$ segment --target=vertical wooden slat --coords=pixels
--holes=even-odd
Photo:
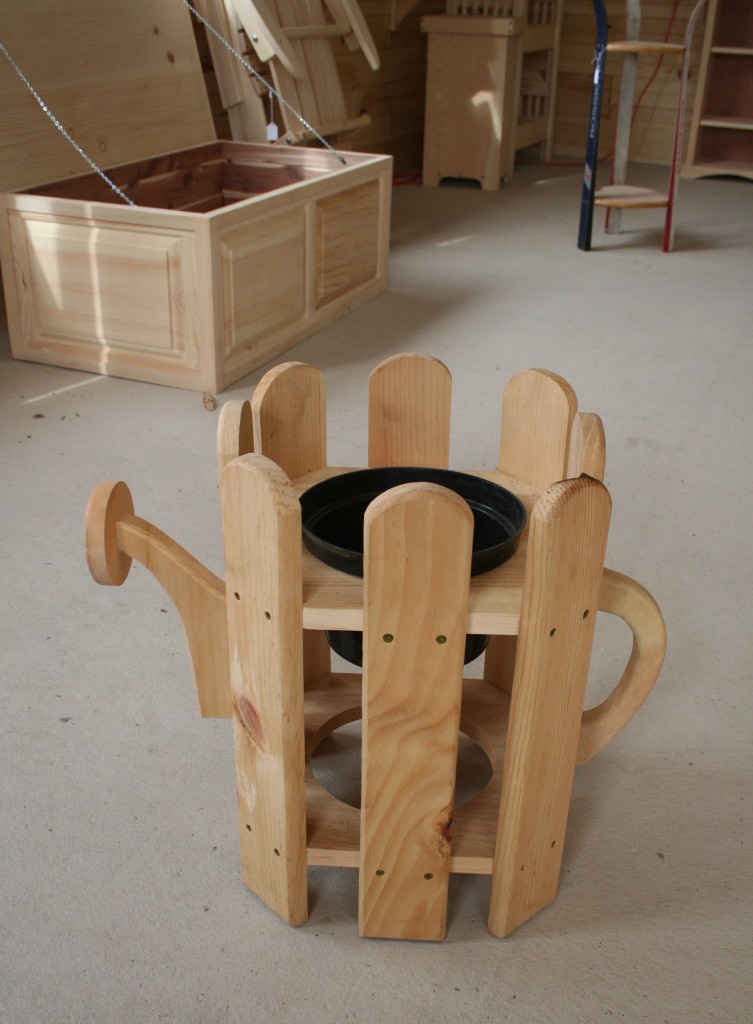
[[[364,676],[359,926],[362,936],[441,940],[445,931],[448,876],[473,526],[473,517],[466,503],[447,490],[423,483],[404,485],[382,495],[367,509],[365,541]]]
[[[600,482],[583,477],[553,485],[538,501],[532,513],[505,761],[494,865],[489,929],[500,937],[508,934],[556,898],[592,641],[598,603],[611,506],[608,492]]]
[[[511,635],[491,635],[484,655],[483,672],[483,678],[505,692],[511,694],[517,646],[517,636]]]
[[[577,399],[571,387],[563,378],[544,370],[532,369],[519,373],[509,381],[504,391],[499,460],[499,469],[543,488],[566,477],[571,428],[577,409]]]
[[[623,57],[612,167],[611,183],[621,185],[626,182],[631,129],[634,116],[634,99],[638,68],[638,53],[625,53]],[[640,35],[641,9],[640,0],[626,0],[626,27],[624,39],[629,40],[638,40]],[[607,209],[606,220],[606,230],[610,233],[620,232],[622,211],[618,208]]]
[[[271,459],[292,479],[327,466],[326,408],[324,375],[316,368],[300,362],[289,362],[275,367],[264,376],[255,389],[251,404],[254,424],[255,452]],[[316,678],[331,668],[331,653],[324,633],[307,631],[304,637],[304,679],[308,681]]]
[[[221,480],[223,470],[227,464],[240,456],[253,452],[253,428],[251,408],[249,401],[239,400],[235,400],[225,403],[220,410],[216,442],[216,454],[219,479]]]
[[[307,919],[306,866],[306,820],[304,780],[303,655],[300,502],[281,468],[258,455],[247,455],[231,463],[223,472],[222,487],[229,652],[237,777],[240,838],[244,882],[282,918],[294,925]]]
[[[606,453],[606,444],[603,424],[600,417],[593,413],[578,413],[573,422],[567,472],[568,479],[584,473],[598,480],[604,480]]]
[[[568,476],[568,463],[572,432],[577,420],[577,399],[570,385],[562,378],[548,371],[535,369],[521,372],[509,381],[504,391],[499,461],[499,469],[544,488]],[[513,636],[491,636],[484,658],[484,678],[507,692],[511,692],[516,653],[517,638]]]
[[[545,23],[554,25],[554,39],[552,48],[549,52],[547,63],[548,67],[547,72],[548,94],[546,101],[547,133],[544,145],[544,160],[551,161],[553,156],[555,121],[555,114],[557,106],[557,91],[559,72],[559,62],[564,0],[549,4],[544,19]]]
[[[288,362],[280,365],[269,371],[257,385],[251,401],[256,453],[262,454],[280,466],[291,480],[327,466],[325,388],[323,374],[316,368],[300,362]]]
[[[438,360],[421,354],[402,354],[387,359],[374,369],[369,379],[369,427],[368,458],[370,467],[399,466],[422,466],[447,469],[449,459],[451,376],[446,366]]]

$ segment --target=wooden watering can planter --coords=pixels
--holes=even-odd
[[[217,445],[225,544],[224,583],[152,525],[136,516],[126,484],[103,482],[92,493],[86,513],[86,554],[94,579],[103,584],[122,585],[135,557],[159,579],[179,609],[188,638],[202,716],[233,717],[240,838],[244,882],[282,918],[294,925],[307,920],[307,864],[359,868],[359,929],[363,936],[438,940],[444,936],[449,872],[492,874],[489,930],[505,937],[554,899],[557,891],[574,769],[597,753],[628,721],[649,694],[663,662],[666,638],[661,612],[640,584],[603,566],[610,512],[610,496],[603,485],[604,437],[599,417],[578,412],[575,395],[565,380],[539,369],[517,374],[504,389],[499,470],[477,474],[513,490],[529,509],[529,525],[514,556],[501,567],[468,580],[473,520],[463,500],[435,484],[407,484],[385,492],[369,506],[365,519],[365,571],[363,580],[323,565],[302,546],[299,495],[314,483],[344,470],[327,466],[324,383],[319,370],[292,362],[268,372],[249,402],[231,401],[221,409]],[[448,466],[451,376],[441,362],[421,355],[401,355],[377,366],[369,382],[369,465]],[[316,780],[309,763],[318,745],[339,726],[363,719],[361,811],[338,800]],[[621,679],[602,705],[582,711],[595,622],[598,610],[621,616],[633,631],[633,649]],[[466,733],[489,756],[494,776],[482,792],[462,807],[453,808],[458,732]],[[364,674],[332,672],[324,629],[364,630]],[[464,634],[491,633],[481,680],[463,680]]]

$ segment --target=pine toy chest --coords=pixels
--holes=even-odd
[[[40,0],[27,0],[23,13],[0,12],[0,39],[41,98],[80,146],[137,206],[129,206],[86,164],[49,120],[1,53],[0,64],[0,255],[12,354],[16,358],[209,392],[220,390],[386,288],[392,165],[391,157],[346,152],[344,164],[328,150],[217,141],[215,135],[189,13],[179,0],[117,0],[104,12],[99,0],[69,0],[58,7]]]

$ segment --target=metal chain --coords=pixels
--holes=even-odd
[[[347,164],[345,158],[332,147],[300,113],[256,71],[243,55],[230,44],[188,0],[180,0],[183,4],[228,51],[236,57],[250,74],[259,81],[272,97],[276,97],[279,103],[291,112],[312,135],[343,164]],[[100,178],[129,206],[136,207],[136,203],[123,192],[88,155],[73,138],[35,90],[18,65],[11,56],[4,44],[0,40],[0,48],[13,69],[44,112],[67,141]]]
[[[93,161],[75,141],[64,127],[47,106],[20,69],[4,45],[0,40],[0,48],[16,73],[44,112],[74,149],[123,201],[133,207],[137,206]]]
[[[212,34],[245,68],[255,78],[267,89],[270,95],[276,97],[279,103],[291,112],[311,134],[343,164],[347,164],[345,158],[332,147],[300,113],[258,73],[240,52],[234,48],[230,42],[216,29],[211,24],[188,0],[180,0],[183,4]]]

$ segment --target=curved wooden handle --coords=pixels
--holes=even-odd
[[[609,569],[604,569],[598,609],[621,617],[631,629],[633,636],[633,646],[625,671],[612,693],[600,704],[583,713],[577,759],[577,763],[585,763],[603,748],[629,721],[651,692],[662,665],[666,650],[666,629],[662,615],[652,596],[640,584],[626,576]]]
[[[231,712],[225,590],[225,584],[178,544],[150,523],[134,515],[134,507],[130,491],[124,482],[105,481],[95,487],[88,502],[85,519],[85,542],[87,561],[93,578],[102,585],[120,586],[128,576],[133,558],[145,566],[160,583],[174,602],[183,622],[192,662],[200,710],[203,717],[230,717]]]

